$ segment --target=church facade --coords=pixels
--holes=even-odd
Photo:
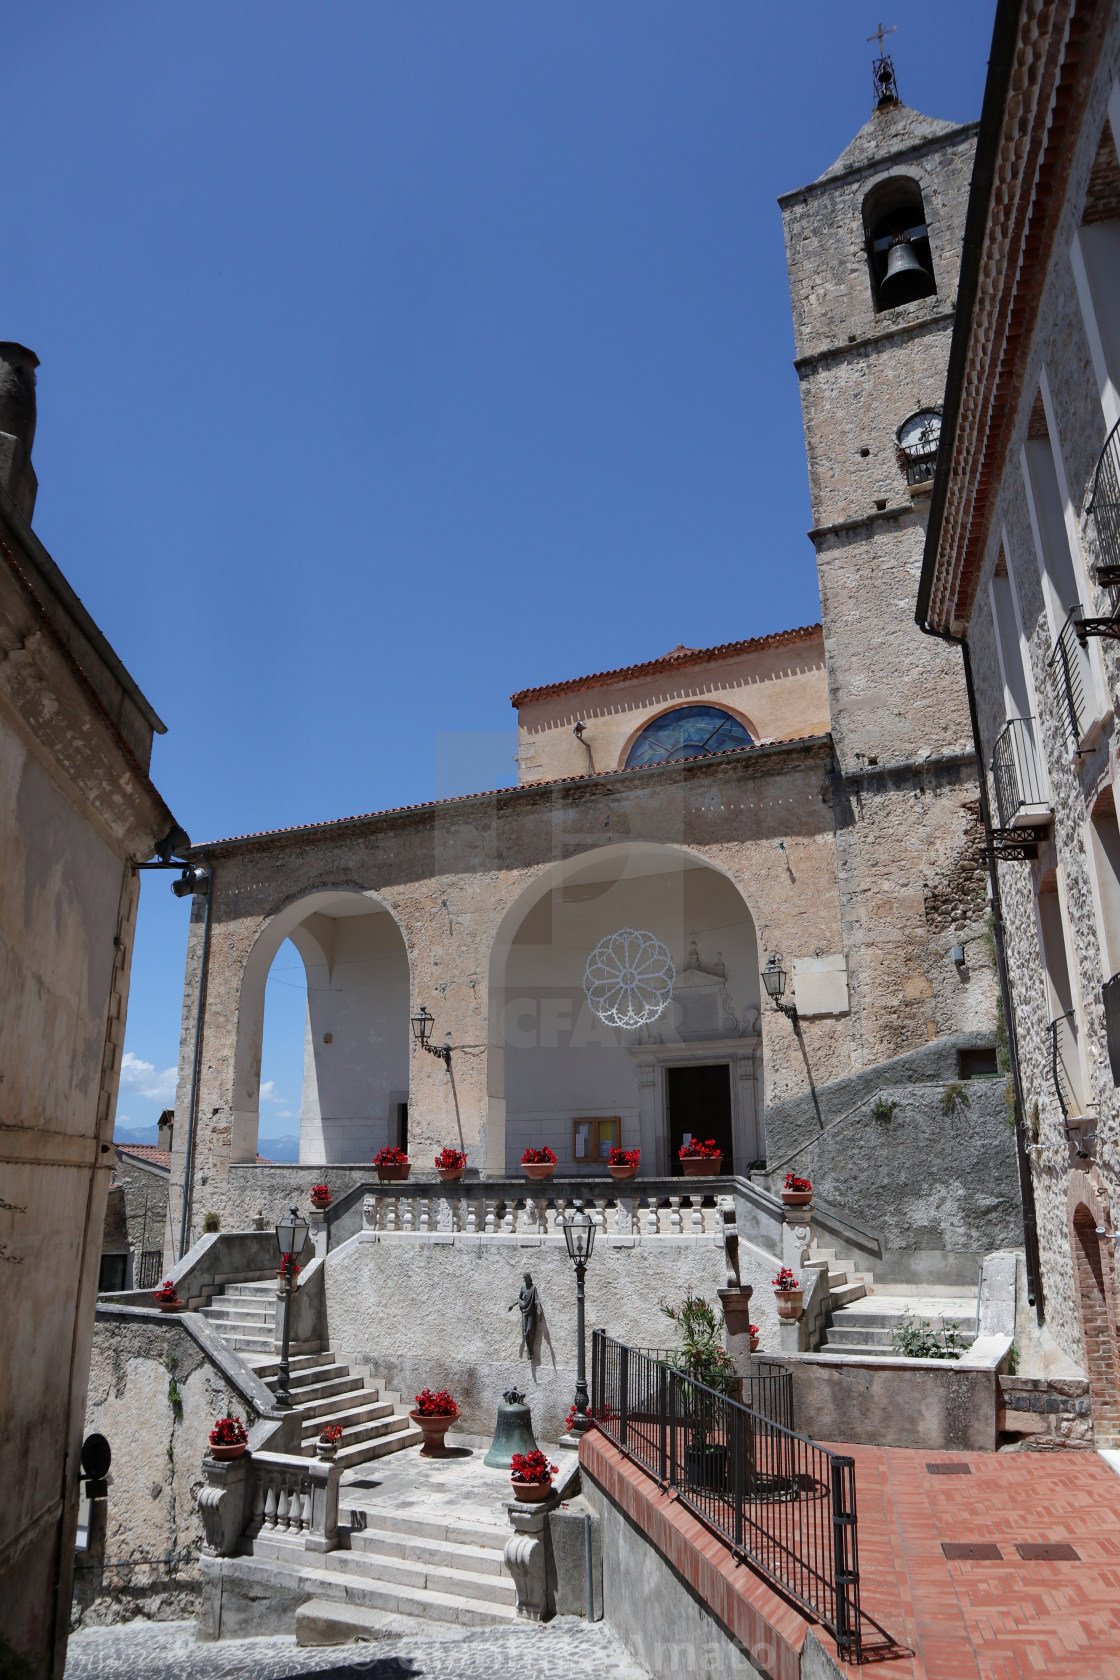
[[[717,1138],[726,1174],[779,1185],[787,1158],[812,1177],[822,1198],[879,1235],[885,1276],[974,1281],[977,1256],[1021,1240],[1016,1171],[997,1050],[997,991],[990,947],[977,778],[959,656],[921,634],[913,620],[976,130],[930,120],[902,105],[891,82],[852,145],[820,179],[782,198],[822,602],[822,623],[700,650],[680,647],[638,666],[545,684],[517,695],[519,785],[496,792],[206,843],[191,854],[209,889],[195,896],[188,950],[171,1185],[170,1259],[180,1255],[214,1212],[223,1228],[242,1229],[329,1172],[335,1192],[370,1177],[370,1157],[385,1144],[405,1144],[415,1178],[429,1176],[442,1146],[464,1150],[471,1175],[516,1179],[523,1149],[550,1147],[564,1175],[602,1173],[610,1145],[641,1149],[640,1176],[672,1175],[688,1138]],[[309,980],[299,1164],[286,1169],[256,1162],[265,981],[286,938],[299,950]],[[637,962],[653,962],[652,1003],[626,1015]],[[433,1019],[428,1054],[411,1029],[422,1009]]]

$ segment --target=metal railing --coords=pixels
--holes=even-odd
[[[1016,815],[1022,807],[1044,805],[1045,801],[1034,743],[1034,719],[1028,716],[1010,719],[996,741],[991,762],[1000,827],[1006,829],[1012,827]]]
[[[1120,1086],[1120,974],[1115,974],[1102,985],[1102,1001],[1105,1015],[1107,1047],[1114,1086]]]
[[[1050,663],[1074,748],[1079,748],[1088,718],[1086,691],[1088,676],[1088,662],[1085,650],[1081,647],[1077,634],[1077,623],[1082,616],[1082,606],[1078,602],[1069,610],[1050,657]]]
[[[841,1657],[858,1664],[862,1655],[854,1459],[821,1448],[782,1423],[686,1376],[669,1362],[674,1356],[628,1347],[596,1329],[592,1337],[592,1414],[597,1428],[664,1487],[668,1488],[739,1556],[831,1631]],[[780,1403],[781,1387],[769,1373],[762,1375],[762,1398]]]
[[[750,1377],[738,1379],[740,1402],[766,1419],[792,1431],[794,1426],[793,1374],[789,1367],[757,1357],[752,1357]],[[680,1363],[681,1349],[640,1348],[631,1350],[645,1358],[674,1368]]]
[[[1064,1120],[1081,1113],[1083,1105],[1080,1094],[1080,1074],[1075,1011],[1069,1010],[1049,1023],[1052,1080]]]
[[[1093,521],[1100,557],[1097,569],[1097,583],[1113,590],[1113,609],[1118,606],[1117,587],[1120,583],[1120,421],[1109,434],[1103,447],[1095,470],[1092,496],[1087,510]]]
[[[161,1281],[163,1255],[161,1250],[147,1250],[141,1252],[137,1259],[134,1285],[136,1289],[155,1289]]]

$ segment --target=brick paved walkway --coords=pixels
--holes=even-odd
[[[862,1606],[910,1650],[904,1657],[870,1649],[877,1680],[1100,1680],[1120,1678],[1120,1476],[1095,1453],[989,1455],[846,1447],[856,1461]],[[1077,1557],[1021,1557],[1019,1545],[1071,1545]],[[999,1556],[946,1558],[943,1545],[997,1547]],[[931,1473],[927,1466],[966,1465],[968,1473]]]

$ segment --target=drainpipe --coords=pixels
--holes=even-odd
[[[1033,1181],[1025,1143],[1024,1102],[1015,1017],[1005,942],[1000,889],[977,705],[969,647],[965,638],[931,628],[919,614],[917,621],[922,632],[961,648],[977,771],[981,815],[983,824],[990,885],[994,941],[1015,1101],[1015,1140],[1022,1209],[1028,1300],[1035,1307],[1038,1325],[1044,1323],[1044,1305]]]
[[[197,896],[204,896],[203,931],[193,1043],[190,1092],[184,1160],[178,1260],[182,1259],[186,1246],[193,1181],[193,1158],[198,1104],[202,1024],[204,1014],[210,938],[212,893],[212,872],[204,860],[192,874],[190,888]],[[187,883],[173,883],[173,889]]]

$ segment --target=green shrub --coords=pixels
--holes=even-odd
[[[880,1096],[876,1100],[872,1106],[871,1112],[873,1117],[878,1121],[885,1122],[891,1121],[898,1107],[897,1103]]]
[[[205,1214],[203,1222],[203,1229],[204,1233],[215,1233],[219,1231],[220,1227],[219,1214],[215,1211],[210,1211]]]
[[[907,1311],[892,1334],[892,1351],[906,1357],[956,1360],[965,1350],[965,1344],[957,1327],[949,1324],[940,1331],[934,1330],[930,1320],[916,1319]]]
[[[951,1083],[946,1087],[942,1101],[942,1111],[945,1116],[950,1117],[960,1108],[970,1108],[971,1104],[969,1095],[963,1083],[956,1081]]]

